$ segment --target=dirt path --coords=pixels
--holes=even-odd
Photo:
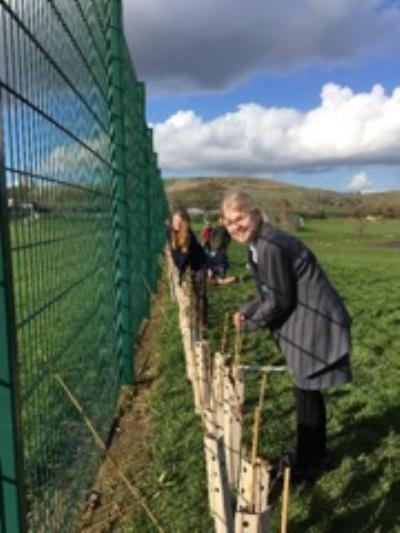
[[[146,475],[146,467],[151,461],[151,451],[148,445],[151,439],[152,427],[149,412],[150,399],[157,381],[157,365],[159,356],[155,339],[162,323],[162,310],[165,293],[161,290],[153,301],[150,319],[147,323],[139,343],[135,358],[135,383],[133,387],[127,387],[122,391],[119,403],[119,419],[109,451],[121,469],[131,482],[136,485],[135,480],[143,480]],[[93,511],[89,505],[81,521],[79,530],[83,533],[108,533],[114,531],[121,531],[120,524],[127,515],[131,516],[135,508],[140,509],[126,486],[121,480],[110,460],[106,460],[100,468],[91,494],[95,502]]]

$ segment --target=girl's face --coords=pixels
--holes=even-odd
[[[182,219],[181,215],[178,213],[177,213],[173,215],[172,220],[172,226],[173,230],[178,231],[180,230]]]
[[[233,208],[226,210],[224,214],[224,224],[232,238],[241,243],[250,243],[255,232],[258,224],[258,218],[254,213],[250,212],[247,213]]]

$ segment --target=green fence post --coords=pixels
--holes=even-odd
[[[2,118],[1,97],[0,93],[0,529],[1,533],[17,533],[26,531],[23,486],[22,445],[19,404],[18,395],[17,353],[15,319],[13,299],[13,286],[11,266],[7,200],[6,195],[6,179],[5,175],[2,130]]]
[[[129,233],[130,233],[127,200],[124,128],[123,105],[123,79],[122,75],[123,61],[123,54],[122,5],[120,0],[110,0],[110,17],[107,36],[109,57],[108,64],[108,74],[109,86],[108,97],[110,116],[110,127],[112,147],[113,185],[113,208],[114,248],[116,256],[116,270],[115,275],[119,339],[118,354],[120,362],[122,384],[131,383],[133,379],[132,351],[133,347],[131,311],[132,313],[130,280]]]

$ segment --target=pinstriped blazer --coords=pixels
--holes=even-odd
[[[240,311],[245,317],[240,328],[244,331],[249,331],[258,327],[268,327],[272,330],[280,348],[293,374],[297,386],[308,389],[320,389],[350,381],[351,375],[349,362],[351,318],[336,290],[330,282],[312,252],[298,239],[264,223],[259,226],[255,242],[249,247],[249,261],[259,294],[258,298],[241,306]]]

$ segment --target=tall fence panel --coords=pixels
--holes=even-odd
[[[8,288],[13,299],[14,321],[8,315],[7,326],[15,337],[15,345],[2,349],[0,366],[14,349],[20,389],[12,389],[21,402],[11,401],[15,423],[13,441],[22,427],[23,479],[16,484],[25,487],[28,528],[33,531],[66,531],[76,519],[99,461],[100,457],[79,416],[53,378],[52,372],[58,371],[105,439],[108,435],[121,383],[132,379],[132,351],[137,331],[149,308],[150,294],[154,288],[159,271],[157,260],[164,241],[163,222],[167,214],[167,204],[144,112],[144,87],[137,79],[123,38],[120,0],[83,0],[0,0],[0,73],[4,161],[3,184],[4,225],[10,241],[8,248],[14,285]],[[1,495],[7,487],[2,474]],[[15,444],[14,462],[20,456]]]
[[[5,183],[1,131],[0,127],[0,444],[0,532],[17,531],[24,528],[24,518],[23,473],[21,447],[20,422],[17,418],[20,412],[17,395],[18,395],[16,360],[16,344],[14,322],[15,322],[12,293],[12,273],[10,257],[10,249],[7,214],[6,190]]]

